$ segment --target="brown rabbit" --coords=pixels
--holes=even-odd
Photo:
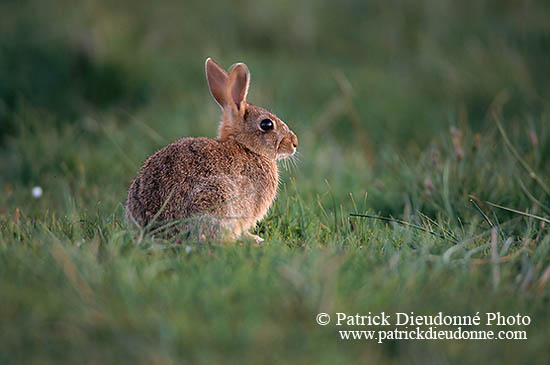
[[[262,238],[250,234],[248,230],[264,217],[275,198],[279,179],[277,161],[291,156],[295,153],[298,142],[295,134],[276,116],[268,111],[247,102],[250,74],[246,65],[240,62],[231,67],[229,74],[209,57],[205,64],[206,75],[211,94],[223,112],[216,139],[202,138],[183,138],[165,147],[151,156],[145,161],[129,189],[126,206],[127,219],[140,227],[151,230],[169,222],[178,223],[170,235],[181,231],[194,234],[197,239],[213,239],[217,238],[234,239],[246,233],[260,243]]]

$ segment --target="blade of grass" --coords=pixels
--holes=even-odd
[[[493,109],[493,117],[500,133],[503,138],[505,144],[508,149],[516,159],[523,167],[529,174],[530,177],[535,180],[540,187],[544,190],[546,194],[550,195],[550,189],[543,181],[527,163],[519,154],[509,139],[500,121],[499,114],[500,113]]]
[[[549,219],[532,214],[524,212],[511,208],[506,207],[493,203],[487,201],[483,202],[485,203],[496,208],[502,209],[511,212],[531,218],[539,220],[543,222],[548,223],[550,224],[550,219]]]
[[[377,216],[364,214],[360,214],[350,213],[350,217],[357,217],[374,219],[401,224],[412,228],[417,229],[422,231],[439,237],[443,239],[449,239],[455,243],[459,242],[453,237],[447,237],[443,235],[429,230],[421,226],[410,223],[402,220],[386,217]]]

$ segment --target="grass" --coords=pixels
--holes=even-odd
[[[58,7],[7,1],[0,5],[2,39],[0,50],[0,363],[118,362],[163,363],[404,363],[545,363],[548,358],[550,279],[550,136],[548,71],[549,9],[546,3],[403,1],[395,3],[346,1],[336,8],[326,1],[300,3],[240,2],[236,5],[168,2],[153,9],[144,2],[132,2],[131,11],[121,2],[61,3]],[[255,229],[266,241],[261,247],[243,241],[228,245],[187,243],[176,247],[129,229],[124,220],[123,205],[127,189],[144,158],[180,136],[215,136],[219,110],[208,94],[202,68],[207,55],[226,65],[245,60],[252,73],[250,100],[277,113],[299,135],[301,156],[299,166],[284,168],[279,196],[265,220]],[[529,327],[507,326],[501,329],[527,330],[527,341],[342,341],[338,337],[339,326],[318,326],[314,319],[318,312],[375,313],[464,314],[495,312],[530,315]],[[31,196],[34,185],[44,189],[41,198]],[[388,218],[351,217],[350,213]]]

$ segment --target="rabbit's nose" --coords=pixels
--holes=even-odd
[[[298,144],[298,140],[296,135],[293,132],[292,134],[292,138],[291,136],[292,143],[295,149],[296,147],[297,149]]]

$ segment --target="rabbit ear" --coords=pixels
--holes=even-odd
[[[244,114],[246,103],[246,99],[248,91],[250,79],[250,75],[249,71],[247,67],[244,63],[238,63],[233,65],[230,71],[229,78],[227,86],[228,90],[227,91],[229,100],[231,101],[233,106],[242,114]]]
[[[225,70],[210,58],[207,58],[205,64],[205,70],[208,83],[211,95],[215,99],[219,106],[223,109],[226,104],[226,90],[227,86],[228,76]]]

